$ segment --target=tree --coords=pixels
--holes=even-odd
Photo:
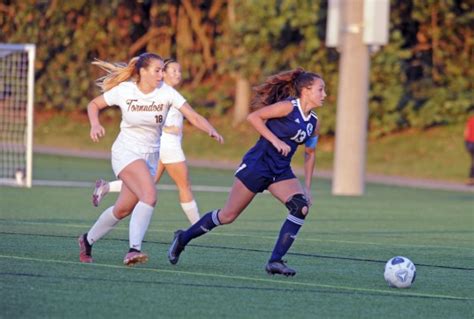
[[[239,114],[235,122],[240,121],[246,112],[244,98],[249,95],[247,90],[251,83],[256,84],[271,74],[300,66],[310,70],[326,74],[335,67],[326,63],[329,52],[325,50],[323,38],[325,29],[324,10],[318,2],[309,0],[299,1],[281,0],[263,0],[258,2],[252,1],[239,2],[239,6],[233,6],[233,1],[229,1],[229,23],[228,28],[219,41],[220,53],[219,57],[221,73],[231,72],[236,82],[236,99],[243,98],[239,105],[235,104],[236,114]]]
[[[472,49],[472,24],[474,13],[466,0],[428,1],[414,0],[410,2],[397,1],[396,5],[400,8],[398,14],[394,17],[397,28],[404,40],[403,46],[409,50],[410,54],[400,59],[405,77],[403,85],[406,94],[399,108],[406,126],[427,127],[439,124],[458,122],[464,119],[469,109],[474,107],[472,94],[473,86],[474,70],[467,66],[472,65],[473,60]]]
[[[68,111],[79,110],[84,111],[90,98],[98,93],[93,81],[102,73],[89,63],[95,58],[126,62],[132,57],[148,50],[166,57],[173,56],[182,64],[186,80],[181,90],[193,104],[205,107],[205,111],[223,114],[234,106],[235,124],[246,116],[251,86],[259,83],[267,76],[284,70],[300,67],[322,74],[329,92],[327,106],[317,112],[324,119],[322,133],[333,133],[335,125],[334,109],[338,76],[337,69],[338,51],[324,47],[327,3],[310,0],[266,0],[254,1],[216,0],[166,0],[56,1],[7,1],[0,3],[0,42],[37,43],[35,109],[43,108]],[[390,42],[372,57],[369,126],[372,135],[378,136],[409,127],[427,127],[463,121],[469,109],[473,108],[473,81],[472,26],[474,15],[468,0],[392,0]]]

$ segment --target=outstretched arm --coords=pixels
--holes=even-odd
[[[182,107],[178,110],[189,120],[192,125],[207,133],[211,137],[220,143],[224,142],[223,138],[211,124],[202,116],[195,111],[188,103],[184,103]]]
[[[100,138],[105,135],[105,131],[104,127],[100,124],[99,115],[99,111],[104,108],[108,106],[102,94],[92,100],[88,105],[87,109],[89,120],[91,126],[90,135],[91,139],[95,142],[98,142]]]

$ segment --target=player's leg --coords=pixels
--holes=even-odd
[[[200,220],[185,231],[179,230],[175,232],[175,236],[171,245],[168,251],[168,256],[169,260],[172,264],[176,264],[178,262],[179,256],[189,242],[193,239],[203,235],[221,224],[228,224],[234,221],[239,216],[252,200],[256,194],[249,190],[240,180],[236,178],[233,185],[227,201],[224,207],[220,210],[213,210],[204,215]]]
[[[78,240],[80,248],[80,261],[88,263],[92,262],[92,245],[103,237],[113,229],[120,220],[129,215],[137,203],[138,199],[133,192],[131,192],[124,184],[124,186],[114,206],[107,208],[100,216],[88,232],[80,236]]]
[[[292,178],[274,183],[267,189],[288,208],[289,212],[285,221],[282,226],[270,258],[266,266],[266,271],[270,274],[282,274],[288,276],[292,276],[296,274],[295,270],[288,267],[282,259],[290,248],[296,238],[298,232],[304,222],[309,210],[309,204],[304,194],[303,188],[297,178]]]
[[[126,189],[130,190],[138,200],[132,212],[129,227],[129,239],[130,249],[124,259],[124,264],[129,265],[147,261],[148,256],[141,252],[141,246],[152,216],[157,196],[154,180],[145,161],[140,159],[134,161],[128,165],[120,172],[119,176],[124,183],[123,191]]]
[[[165,167],[161,160],[159,160],[157,166],[157,170],[154,179],[155,183],[159,183],[160,180],[164,172],[165,168]]]
[[[229,224],[233,222],[244,210],[248,206],[255,196],[257,194],[250,190],[236,177],[227,200],[224,206],[220,211],[218,216],[221,224]]]
[[[180,204],[183,210],[191,224],[196,223],[200,218],[197,204],[195,200],[191,189],[191,185],[189,177],[188,168],[185,161],[180,162],[163,164],[166,170],[177,186],[179,195]]]
[[[188,169],[184,153],[180,141],[172,140],[165,140],[160,150],[160,163],[166,170],[177,186],[179,193],[180,204],[187,217],[191,224],[194,224],[200,218],[197,204],[192,193]]]

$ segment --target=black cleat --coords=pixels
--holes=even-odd
[[[168,251],[168,258],[170,263],[174,265],[177,264],[180,255],[183,250],[184,252],[185,247],[179,243],[179,238],[180,234],[184,232],[183,230],[177,230],[174,234],[174,238],[172,243]]]
[[[293,276],[297,273],[294,269],[290,268],[286,265],[286,261],[282,260],[281,260],[279,261],[268,262],[265,268],[266,272],[271,275],[278,274],[280,274],[288,277]]]

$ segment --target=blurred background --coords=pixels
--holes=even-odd
[[[328,2],[308,0],[274,0],[246,1],[228,0],[58,1],[3,1],[0,5],[0,43],[31,43],[36,45],[35,80],[35,118],[34,141],[35,147],[43,146],[108,152],[118,130],[120,112],[116,109],[107,110],[102,116],[107,132],[106,140],[96,145],[89,141],[86,107],[91,98],[101,94],[93,81],[103,73],[90,63],[96,58],[123,63],[146,51],[177,59],[181,63],[185,80],[179,90],[196,110],[207,117],[223,133],[227,143],[220,148],[202,134],[193,134],[194,128],[186,127],[184,148],[189,158],[238,162],[247,147],[253,144],[257,135],[244,121],[252,88],[267,76],[284,70],[300,67],[322,74],[329,94],[324,108],[317,111],[322,124],[317,163],[318,169],[331,170],[333,166],[334,141],[340,52],[335,48],[327,48],[325,44]],[[391,0],[390,5],[389,42],[371,55],[368,130],[367,173],[394,176],[405,176],[462,183],[467,179],[470,159],[464,147],[463,136],[464,123],[473,108],[473,2],[466,0]]]

